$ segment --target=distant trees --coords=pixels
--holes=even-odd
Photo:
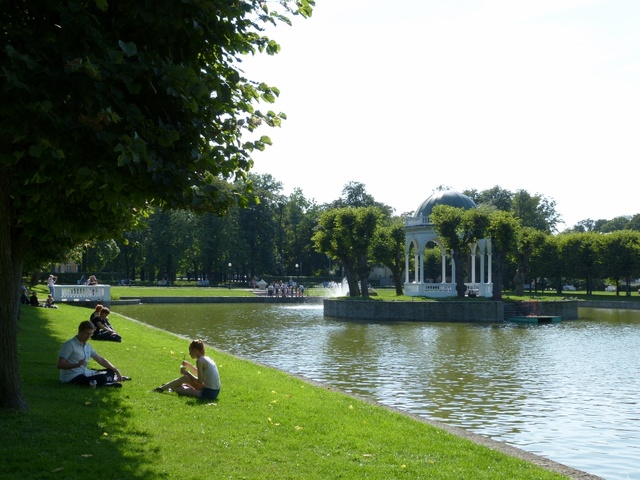
[[[552,199],[546,197],[540,194],[531,194],[525,190],[519,189],[515,193],[497,186],[490,189],[482,191],[472,190],[467,190],[463,192],[479,205],[491,206],[499,210],[512,213],[514,217],[518,219],[523,227],[530,227],[550,234],[556,231],[557,227],[561,220],[561,217],[556,210],[556,202]]]
[[[390,207],[376,201],[359,182],[346,183],[340,199],[322,206],[306,198],[298,188],[288,196],[282,195],[282,184],[269,175],[248,174],[248,180],[252,182],[256,199],[245,210],[231,208],[225,217],[209,214],[196,214],[179,210],[153,210],[141,224],[143,228],[125,232],[122,239],[96,242],[82,249],[82,255],[77,254],[84,268],[98,273],[100,268],[120,272],[122,277],[154,281],[158,279],[175,280],[178,275],[188,278],[221,281],[230,273],[249,279],[255,276],[272,275],[287,278],[295,276],[329,275],[330,268],[346,267],[340,257],[318,249],[312,238],[319,228],[320,217],[327,211],[342,208],[377,208],[380,213],[367,253],[366,265],[369,271],[376,265],[388,267],[397,294],[403,293],[405,262],[404,224],[403,218],[392,216]],[[580,227],[556,235],[530,226],[523,226],[524,207],[517,218],[514,205],[535,205],[529,223],[548,210],[539,207],[552,201],[530,201],[533,196],[495,188],[474,194],[482,206],[468,215],[477,216],[482,212],[490,217],[484,236],[493,238],[493,280],[496,297],[506,288],[523,295],[525,285],[538,289],[553,286],[560,292],[564,283],[577,282],[590,291],[602,287],[605,281],[615,284],[629,283],[640,275],[635,266],[633,228],[640,216],[618,217],[609,221],[583,220]],[[451,224],[447,218],[441,221],[443,228],[451,228],[461,237],[451,243],[463,258],[456,259],[466,267],[456,270],[456,284],[464,285],[468,269],[464,245],[476,238],[469,229],[479,227],[460,217]],[[426,278],[438,278],[441,271],[441,250],[427,248],[423,253]],[[578,253],[586,254],[587,237],[583,234],[597,234],[599,244],[591,249],[593,257],[588,263]],[[508,213],[510,217],[500,217],[502,224],[490,222],[500,212]],[[607,231],[614,226],[625,230],[614,230],[602,236],[598,229]],[[358,274],[354,272],[351,279],[360,284]],[[617,238],[620,243],[610,245]],[[227,268],[231,262],[233,273]]]

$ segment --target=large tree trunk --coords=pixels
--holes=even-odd
[[[393,274],[393,278],[395,287],[396,295],[400,295],[399,296],[404,294],[403,287],[403,276],[404,270],[399,270],[401,271],[394,271]]]
[[[345,257],[340,257],[343,264],[346,278],[349,289],[349,297],[355,297],[360,296],[360,292],[357,274],[353,266],[348,263],[348,259]]]
[[[5,409],[27,410],[27,404],[22,392],[19,372],[17,332],[18,332],[19,301],[21,281],[25,249],[22,241],[11,228],[12,223],[10,215],[9,199],[0,194],[0,279],[4,280],[0,286],[0,408]]]
[[[493,300],[502,300],[502,290],[504,274],[504,264],[505,256],[502,252],[498,251],[494,247],[494,255],[495,261],[494,266],[495,268],[493,274]]]

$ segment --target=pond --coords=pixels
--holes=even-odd
[[[321,382],[402,410],[457,426],[610,480],[640,479],[640,412],[637,407],[640,384],[640,312],[622,310],[580,309],[580,319],[547,325],[436,323],[410,322],[358,322],[324,317],[321,305],[226,304],[166,305],[115,306],[116,312],[181,335],[202,338],[213,347]]]

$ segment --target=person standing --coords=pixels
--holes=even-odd
[[[197,397],[205,400],[214,400],[218,397],[221,387],[219,374],[216,363],[209,357],[205,355],[205,346],[202,340],[198,339],[192,341],[189,347],[189,353],[191,357],[196,359],[196,366],[183,359],[180,370],[182,376],[163,385],[155,389],[156,392],[174,391],[179,395]]]
[[[54,287],[56,280],[57,282],[57,277],[51,274],[48,278],[47,283],[48,288],[51,295],[54,296]]]
[[[88,386],[94,381],[96,386],[122,387],[121,381],[130,379],[127,377],[123,377],[118,369],[108,360],[98,354],[88,342],[96,328],[90,321],[84,321],[79,324],[77,335],[67,341],[62,345],[56,365],[60,372],[60,383]],[[94,370],[88,368],[88,359],[92,359],[106,370]]]

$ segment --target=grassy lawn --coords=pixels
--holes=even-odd
[[[254,297],[255,293],[249,288],[204,287],[188,286],[111,286],[111,300],[117,300],[124,298],[161,297]],[[504,301],[553,300],[571,299],[590,300],[625,301],[640,301],[640,296],[635,289],[629,297],[623,291],[618,295],[614,292],[596,291],[591,295],[587,295],[585,291],[574,291],[558,294],[554,291],[534,292],[525,292],[524,296],[513,296],[509,290],[502,293]],[[459,301],[458,297],[451,297],[439,299],[420,297],[413,297],[405,295],[396,295],[394,288],[375,288],[376,295],[369,297],[373,300],[394,301]],[[332,297],[332,291],[319,287],[310,287],[305,290],[305,296],[320,297]],[[45,300],[48,293],[47,285],[40,284],[29,288],[36,291],[41,302]],[[473,301],[492,300],[482,298],[467,299]],[[356,296],[356,301],[362,298]]]
[[[208,478],[247,479],[458,479],[560,479],[559,475],[453,435],[412,418],[331,390],[313,385],[279,371],[210,349],[206,352],[217,361],[223,383],[219,399],[211,404],[150,390],[177,375],[180,362],[187,351],[188,340],[120,317],[113,318],[124,338],[123,343],[93,342],[94,347],[132,379],[121,389],[91,389],[59,385],[55,363],[61,343],[76,334],[79,322],[88,318],[89,309],[64,305],[57,309],[22,307],[19,323],[19,347],[22,382],[30,407],[28,412],[0,412],[0,429],[2,433],[0,478],[22,479],[199,479]]]

